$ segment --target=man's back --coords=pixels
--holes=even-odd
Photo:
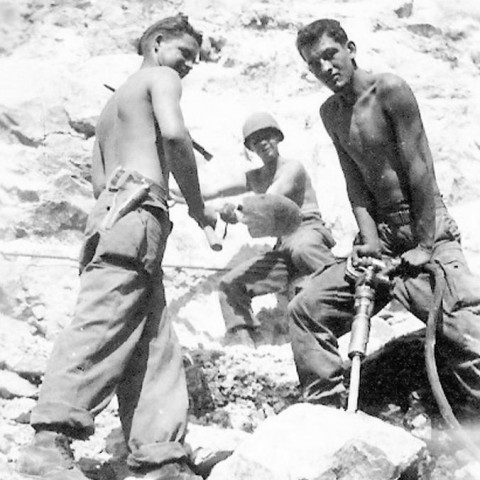
[[[167,83],[171,82],[170,75],[166,74],[166,67],[157,67],[138,71],[127,79],[115,93],[106,105],[101,114],[97,126],[97,135],[107,178],[117,166],[133,169],[157,183],[166,187],[168,171],[165,164],[160,138],[160,133],[154,115],[150,92],[152,84]]]

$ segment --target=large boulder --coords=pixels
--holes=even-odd
[[[417,439],[401,428],[395,427],[361,412],[354,414],[324,406],[307,404],[297,404],[287,409],[275,417],[269,418],[258,428],[254,434],[239,446],[231,457],[215,466],[208,480],[218,480],[227,478],[231,480],[287,480],[367,479],[378,478],[383,480],[396,479],[419,460],[425,446],[423,442]]]

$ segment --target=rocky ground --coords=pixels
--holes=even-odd
[[[0,122],[0,425],[0,469],[2,480],[19,479],[12,469],[19,449],[33,434],[27,424],[54,337],[70,320],[78,286],[76,259],[87,214],[92,204],[89,170],[95,119],[110,94],[103,84],[115,87],[140,64],[134,52],[135,41],[150,23],[168,14],[183,10],[207,37],[201,61],[185,81],[183,108],[192,136],[215,154],[210,163],[198,157],[200,175],[205,182],[220,182],[233,166],[247,167],[239,130],[243,120],[253,109],[269,109],[278,119],[287,136],[281,147],[284,155],[301,158],[313,178],[323,215],[337,239],[336,254],[346,254],[355,230],[345,193],[342,176],[332,146],[318,119],[318,107],[328,94],[306,70],[293,46],[297,27],[323,15],[340,19],[358,45],[358,61],[364,68],[397,72],[410,83],[418,99],[434,156],[437,176],[446,202],[462,231],[464,249],[473,270],[480,273],[478,210],[480,203],[480,145],[477,133],[480,104],[478,81],[480,65],[480,8],[468,0],[348,0],[301,1],[267,0],[257,2],[218,0],[128,0],[113,3],[106,0],[0,0]],[[165,257],[165,281],[170,310],[179,338],[194,364],[186,360],[192,395],[191,424],[215,426],[236,433],[254,432],[264,421],[298,400],[297,381],[283,314],[285,301],[270,296],[256,300],[253,307],[263,320],[267,344],[254,351],[222,346],[224,329],[215,289],[223,270],[273,243],[271,239],[252,241],[242,226],[231,227],[222,252],[208,251],[202,232],[193,226],[182,205],[172,208],[174,228]],[[421,437],[429,444],[416,479],[471,479],[467,451],[447,435],[426,384],[420,342],[414,338],[387,349],[388,355],[377,356],[365,367],[360,408]],[[96,467],[122,451],[118,441],[116,408],[114,403],[99,417],[96,435],[88,442],[73,445],[91,475],[99,475]],[[471,438],[477,438],[473,416],[451,390],[449,396],[468,426]],[[393,326],[402,324],[405,315],[393,309],[384,318]]]

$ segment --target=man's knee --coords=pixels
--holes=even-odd
[[[288,317],[292,320],[294,324],[303,323],[302,319],[309,317],[308,298],[301,294],[297,294],[299,295],[294,296],[292,300],[288,303],[287,308]]]
[[[243,287],[241,283],[235,278],[227,276],[220,280],[219,285],[219,291],[224,293],[225,295],[230,296],[234,295],[238,293],[242,292]]]
[[[308,274],[322,270],[336,262],[335,258],[330,248],[324,245],[314,244],[303,242],[291,250],[291,261],[299,270],[308,275]]]

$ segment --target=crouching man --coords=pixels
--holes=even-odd
[[[311,180],[304,166],[297,160],[283,157],[279,151],[279,144],[284,138],[284,134],[276,120],[268,112],[255,112],[246,119],[243,126],[244,146],[259,157],[263,165],[240,176],[232,176],[232,180],[228,185],[218,186],[216,190],[204,191],[206,199],[228,194],[238,194],[250,191],[256,194],[272,194],[286,197],[297,205],[301,213],[301,223],[297,230],[290,234],[279,238],[273,250],[253,257],[235,267],[221,279],[219,298],[227,332],[226,344],[239,344],[255,347],[262,339],[259,331],[260,323],[253,313],[251,306],[253,297],[284,291],[292,280],[324,268],[335,263],[335,258],[331,250],[335,243],[321,216]],[[235,223],[237,219],[232,208],[225,208],[221,216],[225,221]]]
[[[359,257],[400,257],[412,273],[396,280],[393,297],[420,319],[426,321],[433,297],[429,274],[421,268],[429,262],[438,262],[445,274],[447,286],[443,300],[443,320],[439,328],[439,354],[446,356],[460,389],[480,407],[480,283],[469,271],[463,255],[457,226],[445,207],[436,182],[432,158],[416,100],[407,83],[395,74],[374,74],[358,68],[355,58],[356,47],[336,20],[320,19],[304,27],[298,32],[297,49],[312,73],[334,93],[320,108],[321,117],[336,149],[345,178],[348,196],[357,222],[359,233],[352,255],[352,263],[357,265]],[[305,399],[314,402],[340,404],[344,390],[342,360],[339,354],[337,339],[351,328],[354,304],[354,287],[345,277],[346,261],[340,261],[319,275],[314,276],[289,306],[292,342],[296,364]],[[376,312],[392,298],[388,294],[376,297]]]

